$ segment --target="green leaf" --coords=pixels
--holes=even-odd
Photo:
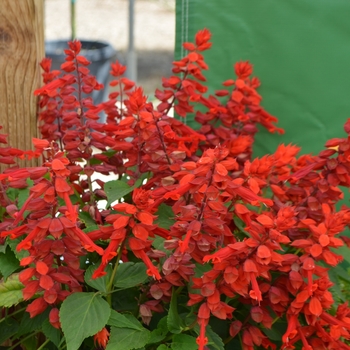
[[[196,350],[198,349],[198,345],[196,343],[196,338],[193,337],[189,335],[183,334],[176,334],[173,336],[173,340],[171,345],[171,349],[176,350]]]
[[[157,350],[168,350],[169,349],[165,344],[161,344],[161,345],[157,347]]]
[[[141,331],[145,328],[142,325],[134,316],[130,315],[124,315],[112,309],[110,317],[107,323],[109,325],[118,328],[128,328],[137,330]],[[133,320],[128,319],[130,318],[129,317],[133,318]],[[128,317],[127,317],[125,316],[130,316]]]
[[[223,342],[221,338],[217,333],[213,331],[210,325],[207,325],[206,328],[206,336],[208,339],[208,344],[206,345],[209,349],[214,350],[225,350],[225,347]],[[194,328],[195,332],[199,335],[200,331],[198,323]]]
[[[133,191],[134,187],[129,186],[128,184],[120,180],[115,180],[107,182],[106,182],[104,186],[104,190],[108,198],[107,207],[111,205],[114,201],[118,200],[123,197],[129,193]]]
[[[58,348],[61,341],[61,337],[62,337],[61,331],[52,326],[48,319],[47,319],[43,322],[42,327],[42,331],[47,338]]]
[[[80,212],[79,215],[79,219],[83,222],[84,222],[86,227],[93,226],[91,225],[96,225],[96,223],[95,221],[88,212]]]
[[[29,350],[37,350],[38,348],[38,341],[36,337],[32,336],[32,337],[22,339],[21,344],[24,349]]]
[[[195,265],[195,277],[199,277],[203,276],[204,273],[210,271],[212,268],[211,264],[203,264],[196,262]]]
[[[138,312],[139,307],[138,302],[138,300],[140,296],[140,291],[136,288],[130,288],[126,290],[121,290],[113,293],[112,296],[112,308],[120,311]]]
[[[276,342],[281,342],[282,337],[285,332],[286,332],[288,325],[288,323],[284,320],[278,320],[278,321],[274,323],[272,329],[262,328],[263,333],[265,333],[270,340]]]
[[[30,194],[30,187],[32,187],[34,183],[31,179],[27,179],[27,183],[29,187],[21,189],[18,190],[18,202],[17,204],[18,208],[22,208],[23,205],[28,198]]]
[[[208,343],[207,346],[212,350],[225,350],[225,347],[223,342],[220,336],[215,332],[214,332],[210,326],[211,325],[207,325],[206,330],[206,335],[208,339]]]
[[[349,263],[350,263],[350,248],[346,247],[348,246],[342,246],[344,247],[340,247],[335,250],[335,252],[343,257],[343,259]]]
[[[104,188],[104,190],[107,196],[108,201],[107,202],[107,207],[111,205],[114,201],[119,200],[119,199],[124,197],[130,193],[136,188],[142,185],[143,181],[147,178],[147,174],[143,174],[140,178],[136,180],[134,186],[129,186],[124,180],[126,181],[126,177],[120,180],[113,180],[105,183]]]
[[[9,339],[13,335],[17,333],[19,326],[18,322],[14,319],[12,317],[8,317],[3,321],[2,321],[0,325],[0,344]]]
[[[143,330],[138,330],[127,328],[121,328],[111,327],[111,332],[108,344],[105,350],[116,350],[114,349],[123,350],[131,350],[141,348],[146,345],[150,336],[150,333],[147,329],[143,328]]]
[[[90,226],[89,226],[83,229],[83,232],[88,233],[99,229],[99,226],[95,224]]]
[[[165,229],[169,229],[175,222],[174,216],[175,217],[172,207],[162,203],[158,208],[158,209],[155,215],[159,216],[158,217],[158,218],[155,222],[158,226]]]
[[[110,316],[111,310],[109,305],[101,296],[96,293],[74,293],[66,298],[62,304],[60,311],[60,318],[62,329],[66,339],[67,346],[67,350],[77,350],[85,338],[95,335],[99,331],[105,326]]]
[[[86,283],[90,286],[98,290],[99,291],[106,293],[107,291],[107,285],[110,279],[112,272],[112,267],[109,265],[106,266],[105,270],[107,274],[101,277],[92,280],[92,276],[94,272],[98,267],[97,265],[91,265],[86,271],[84,278]]]
[[[14,272],[18,269],[19,269],[20,265],[18,260],[13,252],[9,246],[8,246],[5,253],[6,254],[0,253],[0,271],[5,280]]]
[[[161,341],[165,338],[168,333],[167,323],[167,319],[168,318],[164,317],[158,322],[157,328],[152,331],[148,343],[149,344],[157,343]]]
[[[121,263],[118,268],[114,282],[114,287],[121,289],[126,289],[135,286],[144,282],[148,277],[146,271],[146,267],[144,263],[137,263],[128,262],[124,263]]]
[[[332,282],[333,282],[333,286],[330,287],[330,290],[335,298],[341,301],[346,301],[346,297],[342,291],[340,277],[347,277],[346,281],[349,281],[349,276],[346,270],[345,270],[340,266],[339,265],[335,268],[333,268],[328,271],[329,277]]]
[[[30,253],[26,250],[17,251],[16,248],[19,243],[24,239],[24,235],[22,238],[13,239],[7,238],[7,240],[6,241],[17,258],[18,260],[22,260],[21,259],[28,256],[29,254]]]
[[[177,304],[177,296],[173,289],[172,297],[171,298],[170,307],[167,318],[167,324],[168,330],[172,333],[179,334],[182,332],[183,326],[183,322],[178,313]]]
[[[23,300],[22,290],[24,287],[22,283],[20,282],[18,278],[18,274],[14,274],[10,276],[9,276],[5,283],[3,280],[0,283],[0,306],[9,307],[16,305],[21,301]]]
[[[5,254],[7,246],[7,245],[6,241],[4,244],[0,245],[0,253],[4,253]],[[1,223],[1,218],[0,221]]]
[[[30,318],[30,314],[26,312],[24,312],[21,318],[21,321],[20,326],[17,333],[17,337],[19,337],[25,334],[33,332],[33,331],[41,329],[43,322],[48,318],[50,310],[48,307],[44,312],[34,317],[35,318]]]
[[[18,194],[19,190],[14,188],[8,188],[6,192],[7,197],[8,197],[11,202],[15,202],[18,196]]]

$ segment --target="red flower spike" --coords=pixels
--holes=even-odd
[[[200,324],[200,333],[196,340],[197,345],[199,346],[198,349],[199,350],[203,350],[205,349],[205,345],[208,343],[208,339],[209,338],[205,337],[206,326],[206,322],[205,321],[201,321]]]

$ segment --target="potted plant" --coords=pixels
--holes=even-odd
[[[256,91],[261,82],[252,76],[252,66],[248,61],[234,64],[235,78],[228,78],[214,96],[206,96],[204,51],[210,48],[210,32],[205,29],[198,32],[193,43],[184,43],[188,55],[174,63],[172,77],[162,79],[164,90],[156,90],[157,106],[150,103],[140,87],[123,77],[126,68],[118,62],[112,64],[112,83],[120,89],[110,94],[108,101],[97,105],[81,95],[102,87],[85,69],[90,64],[81,54],[81,42],[70,42],[60,74],[50,69],[50,60],[42,61],[44,86],[35,92],[40,98],[40,139],[34,138],[35,151],[22,151],[6,145],[6,135],[1,135],[0,162],[10,164],[27,157],[41,157],[42,165],[31,168],[11,166],[0,175],[0,303],[1,309],[0,345],[7,349],[65,349],[70,350],[100,348],[124,350],[207,349],[348,349],[350,336],[349,279],[343,259],[347,260],[349,239],[344,233],[350,222],[349,208],[335,206],[343,198],[341,188],[350,186],[349,139],[346,135],[328,141],[318,155],[297,155],[300,149],[293,145],[280,145],[274,154],[252,159],[252,147],[259,125],[273,132],[283,132],[274,124],[278,121],[261,106],[261,97]],[[201,128],[196,131],[168,115],[172,107],[181,118],[194,111]],[[106,123],[98,122],[98,112],[106,112]],[[350,134],[349,119],[344,126],[346,134]]]
[[[82,49],[81,54],[85,56],[91,63],[89,67],[91,74],[97,78],[99,82],[107,86],[109,82],[109,71],[110,65],[116,58],[117,52],[109,42],[84,39],[79,41],[82,43]],[[67,44],[67,40],[61,39],[63,40],[56,40],[46,41],[45,46],[45,53],[47,57],[52,59],[52,69],[59,69],[61,64],[65,61],[65,55],[64,50],[68,48]],[[76,39],[76,0],[70,0],[71,37],[72,41]],[[102,89],[100,90],[94,90],[92,97],[96,104],[108,99],[108,89]]]

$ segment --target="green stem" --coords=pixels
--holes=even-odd
[[[71,7],[71,40],[73,41],[76,37],[76,29],[75,12],[75,0],[71,0],[70,9]]]
[[[223,341],[223,342],[225,345],[229,343],[233,338],[234,337],[230,336],[228,337],[224,340]]]
[[[43,347],[51,341],[48,339],[36,350],[41,350],[45,348]]]
[[[22,308],[18,310],[17,310],[11,314],[10,315],[6,315],[6,317],[5,317],[1,319],[0,318],[0,323],[4,321],[9,317],[11,317],[25,310],[27,308],[25,307],[23,308]]]
[[[39,333],[41,332],[39,330],[35,332],[31,334],[30,334],[27,336],[23,338],[18,342],[14,344],[14,345],[7,349],[10,350],[14,350],[17,346],[21,345],[22,342],[28,339],[29,339]]]
[[[114,280],[116,275],[120,260],[124,246],[124,242],[125,242],[124,240],[120,246],[116,260],[116,262],[112,272],[111,277],[107,285],[107,300],[110,305],[111,305],[111,301],[112,297],[111,293],[110,293],[112,289]]]

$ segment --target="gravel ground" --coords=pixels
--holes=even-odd
[[[161,86],[161,76],[168,76],[171,72],[171,63],[174,57],[175,29],[175,0],[135,0],[134,41],[137,54],[138,78],[137,83],[142,86],[147,94],[151,94],[155,88]],[[76,0],[76,25],[77,37],[81,39],[98,40],[108,41],[118,52],[118,59],[125,64],[126,51],[128,46],[128,12],[129,0]],[[70,25],[70,0],[45,0],[45,40],[67,39],[71,36]]]

